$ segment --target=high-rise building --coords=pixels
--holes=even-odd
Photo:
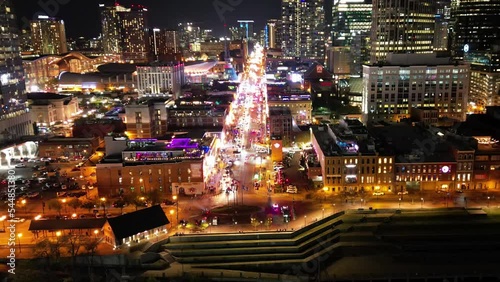
[[[370,63],[384,62],[388,53],[433,53],[433,41],[435,24],[436,4],[436,0],[403,1],[383,0],[374,0],[373,3],[372,27],[371,32],[371,56]]]
[[[184,51],[188,51],[192,50],[193,44],[197,42],[201,41],[201,30],[199,26],[195,23],[187,22],[185,23],[180,23],[178,24],[178,28],[181,45],[182,50]]]
[[[237,21],[240,29],[241,35],[244,38],[249,39],[253,39],[254,35],[254,21],[252,20],[239,20]]]
[[[445,117],[461,121],[465,120],[467,109],[467,102],[469,90],[470,68],[468,64],[455,64],[450,57],[439,57],[435,54],[399,54],[389,53],[387,57],[386,64],[382,65],[375,64],[363,66],[363,95],[362,110],[366,120],[388,119],[394,121],[410,117],[412,108],[418,107],[437,110],[439,117]]]
[[[140,5],[132,5],[130,9],[119,5],[108,6],[104,4],[100,4],[102,29],[103,45],[104,52],[110,54],[121,54],[124,60],[130,62],[144,61],[147,60],[147,41],[146,37],[147,15],[147,8]]]
[[[325,21],[324,0],[282,0],[282,8],[283,44],[282,48],[285,55],[289,56],[312,57],[325,59],[325,33],[326,25]]]
[[[370,59],[369,54],[370,46],[369,35],[372,23],[372,0],[334,0],[332,8],[332,36],[333,46],[345,47],[349,47],[351,62],[350,70],[351,74],[361,75],[362,71],[362,64],[368,63]]]
[[[439,0],[436,2],[437,8],[437,12],[435,16],[434,43],[433,41],[434,47],[434,51],[449,51],[449,28],[451,12],[451,0]]]
[[[462,1],[453,0],[451,12],[451,40],[452,38],[451,50],[455,59],[462,59],[471,64],[471,90],[469,101],[484,109],[484,106],[500,106],[500,40],[500,31],[498,23],[500,16],[500,1],[496,0],[460,0]]]
[[[213,34],[213,30],[211,29],[206,29],[202,30],[201,36],[203,41],[205,41],[210,40],[214,38]]]
[[[175,30],[166,29],[162,28],[153,28],[148,30],[149,48],[149,52],[152,57],[156,60],[160,59],[166,55],[176,54],[180,52],[180,47],[179,32]]]
[[[17,139],[19,136],[33,134],[33,129],[31,119],[31,115],[26,109],[25,78],[20,51],[19,38],[19,32],[15,15],[10,0],[0,1],[0,77],[0,133],[0,140],[5,139]]]
[[[282,0],[281,10],[282,22],[283,37],[282,46],[283,54],[287,56],[297,56],[299,53],[300,43],[299,38],[299,8],[297,4],[297,0]]]
[[[64,21],[59,19],[54,18],[44,15],[38,15],[38,19],[30,21],[31,31],[31,37],[32,39],[34,52],[37,54],[59,54],[66,53],[68,49],[67,44]]]
[[[268,48],[275,48],[279,49],[281,48],[282,36],[282,25],[280,20],[276,19],[271,19],[267,21],[267,22],[265,30],[266,38],[265,46]]]

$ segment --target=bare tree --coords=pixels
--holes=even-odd
[[[81,207],[82,203],[78,198],[74,198],[69,201],[68,206],[69,206],[74,209],[74,210],[76,214],[77,209]]]
[[[62,204],[61,202],[56,199],[52,199],[47,202],[47,205],[50,211],[52,209],[58,212],[59,216],[61,216]]]

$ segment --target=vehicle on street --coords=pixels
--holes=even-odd
[[[290,210],[288,206],[282,206],[281,211],[283,215],[284,222],[286,223],[290,221]]]
[[[26,168],[26,165],[23,163],[18,163],[20,164],[16,164],[15,167],[16,168]]]
[[[383,192],[375,192],[374,191],[373,196],[381,196],[386,194]]]
[[[402,191],[401,193],[401,191],[396,194],[401,195],[407,195],[408,193],[408,191]]]

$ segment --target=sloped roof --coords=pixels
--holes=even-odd
[[[130,236],[135,235],[139,233],[166,225],[170,223],[163,210],[160,205],[156,205],[151,207],[143,209],[116,217],[107,219],[113,231],[116,240],[119,241]]]
[[[29,231],[36,231],[47,230],[51,231],[60,230],[68,230],[91,229],[101,229],[104,225],[107,219],[99,218],[91,218],[87,219],[66,219],[68,220],[60,219],[34,220],[30,221]]]
[[[329,72],[325,67],[320,64],[316,62],[310,66],[304,74],[304,76],[303,76],[305,80],[312,79],[321,79],[319,78],[326,79],[332,79],[332,73]],[[320,70],[322,71],[317,71]]]

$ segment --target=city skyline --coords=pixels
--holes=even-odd
[[[224,20],[227,26],[236,26],[239,19],[249,19],[255,21],[256,30],[263,29],[268,19],[280,17],[281,0],[274,0],[232,1],[234,5],[224,0],[213,1],[193,0],[188,0],[189,3],[176,1],[167,1],[159,3],[151,0],[125,0],[117,2],[121,5],[127,6],[136,5],[143,5],[148,7],[149,27],[176,28],[179,22],[193,22],[200,23],[203,28],[213,29],[216,35],[224,35]],[[101,31],[99,16],[99,4],[110,1],[92,0],[83,2],[75,0],[69,1],[65,4],[61,4],[56,7],[41,4],[35,0],[22,0],[12,3],[21,29],[30,29],[26,22],[34,19],[40,14],[44,14],[61,19],[65,22],[68,38],[76,38],[82,36],[88,38],[97,37]],[[169,11],[174,11],[170,16]],[[169,14],[166,18],[165,13]]]

